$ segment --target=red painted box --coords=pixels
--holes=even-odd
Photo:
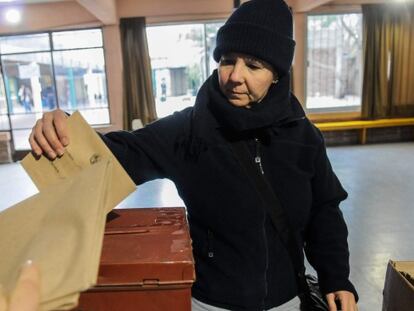
[[[108,216],[108,221],[106,226],[97,285],[89,290],[81,294],[77,311],[128,311],[132,310],[159,311],[178,311],[191,310],[191,287],[195,279],[194,262],[188,225],[184,208],[155,208],[121,209],[113,210]]]

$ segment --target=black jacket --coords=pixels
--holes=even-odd
[[[104,136],[104,140],[133,179],[138,184],[157,178],[170,178],[175,184],[179,194],[186,204],[196,266],[196,280],[191,294],[199,300],[212,305],[233,310],[261,310],[280,305],[294,297],[298,293],[291,262],[269,219],[260,203],[260,199],[234,156],[228,141],[229,135],[219,124],[206,103],[208,90],[202,87],[195,106],[162,119],[134,132],[113,132]],[[331,168],[321,134],[305,116],[300,105],[293,96],[287,117],[263,131],[251,131],[238,138],[246,140],[251,148],[253,162],[256,151],[260,153],[264,172],[281,202],[291,223],[296,229],[300,242],[305,248],[308,259],[318,273],[322,291],[326,293],[338,290],[356,291],[348,279],[349,273],[347,235],[347,228],[338,205],[347,195]],[[254,139],[259,138],[259,146]]]

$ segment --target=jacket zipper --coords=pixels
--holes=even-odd
[[[254,159],[256,164],[257,164],[262,175],[264,175],[264,171],[263,169],[261,157],[260,152],[260,142],[258,138],[255,138],[256,146],[256,154],[255,159]]]
[[[208,246],[207,244],[207,250],[208,256],[209,258],[213,258],[214,256],[213,239],[213,234],[211,230],[209,228],[207,231]]]
[[[268,255],[268,242],[266,230],[266,220],[267,214],[264,219],[263,226],[263,232],[265,245],[265,249],[266,255],[265,253],[266,258],[265,271],[264,277],[265,283],[265,298],[262,303],[262,306],[264,310],[265,304],[265,300],[268,294],[267,274],[268,266],[268,260],[269,262]],[[264,175],[264,173],[261,156],[260,149],[260,140],[257,138],[255,138],[256,152],[256,154],[254,160],[258,167],[262,175]]]

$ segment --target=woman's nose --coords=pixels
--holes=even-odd
[[[244,76],[243,72],[244,72],[243,64],[239,59],[234,65],[231,72],[230,76],[230,80],[235,83],[244,83]]]

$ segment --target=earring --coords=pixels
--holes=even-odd
[[[274,81],[273,79],[272,84],[277,84],[279,80],[277,79],[275,80]]]

